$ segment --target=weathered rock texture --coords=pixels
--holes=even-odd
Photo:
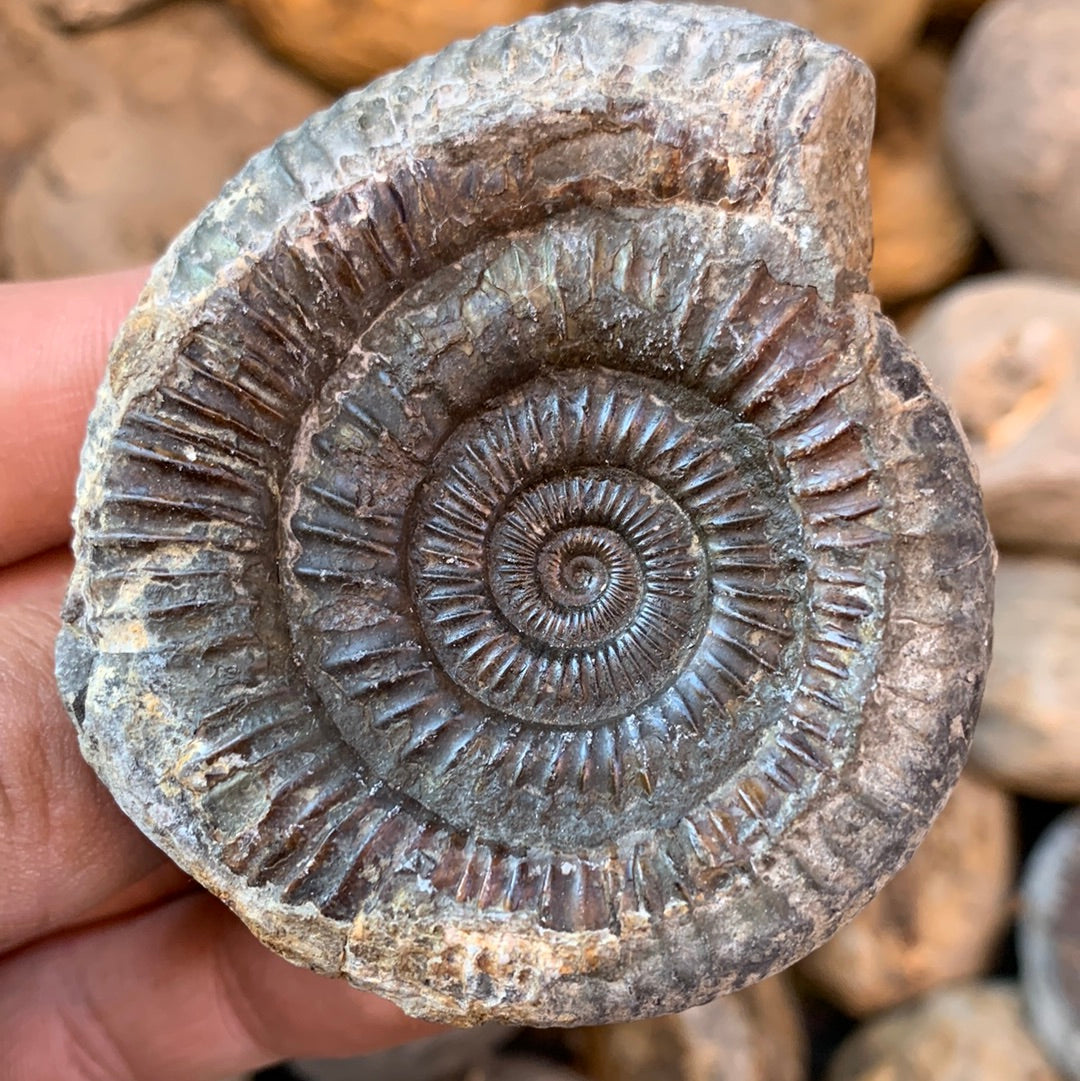
[[[956,287],[929,305],[910,331],[908,340],[956,411],[971,442],[995,539],[1000,546],[1038,551],[1080,552],[1080,285],[1023,274],[1000,274],[975,279]]]
[[[805,1081],[809,1058],[807,1041],[799,1005],[782,975],[761,982],[745,990],[667,1017],[583,1029],[572,1034],[584,1074],[596,1081]]]
[[[862,912],[801,964],[798,971],[830,1000],[852,1015],[864,1016],[898,1004],[934,987],[985,973],[1008,919],[1018,844],[1015,807],[1007,794],[966,772],[911,861]]]
[[[924,48],[911,52],[879,75],[876,126],[870,161],[870,188],[873,213],[874,249],[871,278],[875,293],[889,304],[929,292],[959,277],[972,259],[977,241],[975,226],[956,192],[945,160],[941,132],[941,106],[946,75],[945,57],[936,49]]]
[[[1023,269],[1080,277],[1080,149],[1080,6],[1073,0],[996,0],[979,12],[967,31],[954,60],[946,106],[946,131],[956,177],[984,230],[1007,265]]]
[[[897,1009],[857,1029],[840,1048],[830,1064],[826,1081],[985,1081],[1062,1081],[1031,1034],[1016,989],[1007,982],[991,982],[938,990],[911,1004]]]
[[[1077,662],[1077,645],[1080,641],[1080,565],[1065,560],[1004,557],[999,565],[996,586],[995,627],[995,652],[972,753],[976,764],[1008,788],[1028,795],[1050,800],[1080,800],[1080,666]]]
[[[1059,818],[1040,839],[1025,871],[1018,940],[1022,988],[1032,1029],[1069,1081],[1080,1079],[1080,809],[1075,809]]]
[[[77,561],[58,652],[59,680],[88,758],[139,825],[285,956],[383,993],[426,1018],[569,1024],[651,1015],[693,1005],[771,974],[821,942],[904,862],[947,796],[965,758],[987,661],[992,550],[969,461],[953,419],[867,291],[870,236],[864,179],[872,113],[871,76],[855,59],[794,29],[736,12],[644,3],[561,13],[483,35],[350,96],[253,160],[163,258],[116,342],[84,454],[76,528]]]

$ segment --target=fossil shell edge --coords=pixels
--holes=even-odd
[[[864,177],[873,112],[870,74],[853,57],[789,26],[724,9],[637,3],[556,12],[461,43],[346,97],[255,158],[165,254],[115,343],[84,448],[76,514],[76,561],[57,652],[58,681],[87,758],[127,814],[181,866],[230,905],[264,942],[296,962],[386,995],[414,1015],[452,1022],[600,1023],[682,1009],[765,977],[816,947],[904,863],[946,798],[967,753],[988,657],[993,551],[963,438],[917,362],[866,292],[870,232]]]

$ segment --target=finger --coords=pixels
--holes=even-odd
[[[40,1077],[80,1081],[107,1077],[115,1081],[209,1081],[291,1057],[361,1054],[436,1031],[435,1027],[411,1020],[384,1000],[291,965],[270,953],[219,903],[203,893],[174,900],[136,917],[36,945],[0,964],[0,1047],[4,1047],[8,1081],[39,1081]]]
[[[185,886],[189,880],[125,818],[80,755],[74,729],[61,704],[53,677],[53,645],[58,627],[58,613],[70,569],[70,555],[60,550],[11,567],[0,573],[0,869],[0,952],[64,926],[103,918],[132,905],[142,905]]]
[[[78,456],[96,389],[102,379],[109,343],[147,278],[146,268],[95,277],[43,283],[0,284],[0,482],[0,567],[63,543],[69,534]]]

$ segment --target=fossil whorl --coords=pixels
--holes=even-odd
[[[871,77],[856,60],[794,28],[723,9],[641,3],[559,12],[455,46],[346,98],[253,160],[162,259],[116,343],[84,455],[77,516],[77,562],[59,647],[58,676],[87,757],[139,826],[285,956],[388,995],[419,1016],[561,1024],[613,1020],[681,1008],[765,976],[818,944],[904,861],[943,801],[965,757],[987,657],[991,548],[961,436],[865,287],[870,248],[864,174],[872,116]]]

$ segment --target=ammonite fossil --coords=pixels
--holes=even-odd
[[[353,93],[253,160],[167,252],[118,338],[85,449],[77,515],[77,562],[59,648],[59,679],[88,757],[125,810],[182,866],[231,905],[262,939],[292,959],[388,995],[414,1014],[469,1023],[489,1018],[556,1024],[622,1019],[686,1007],[774,972],[819,943],[905,860],[949,791],[966,753],[987,657],[992,549],[963,442],[948,411],[865,289],[870,250],[865,175],[872,111],[871,76],[857,60],[795,28],[726,9],[639,3],[562,12],[487,33]]]

